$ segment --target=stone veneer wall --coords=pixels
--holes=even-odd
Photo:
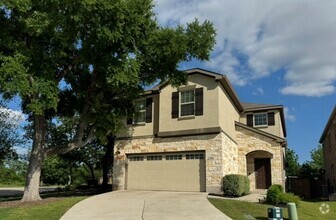
[[[271,161],[271,178],[272,184],[280,184],[284,186],[285,181],[284,174],[285,176],[284,170],[283,151],[280,143],[278,143],[272,139],[259,134],[240,127],[236,125],[236,140],[238,144],[238,159],[239,157],[238,166],[238,173],[244,175],[248,175],[250,182],[250,190],[255,190],[255,185],[254,158],[263,158],[268,157],[269,154],[262,151],[265,151],[272,154]],[[250,153],[253,152],[255,153],[249,155],[248,162],[245,156]]]
[[[222,178],[225,174],[234,173],[238,170],[236,160],[237,162],[237,148],[234,142],[223,133],[218,134],[204,135],[167,138],[142,138],[138,139],[136,138],[129,140],[118,140],[115,149],[115,157],[113,171],[113,186],[114,190],[121,190],[125,189],[126,179],[127,177],[126,172],[127,154],[148,153],[161,153],[168,152],[191,151],[205,151],[206,167],[206,192],[219,193],[221,190],[221,186]],[[120,154],[116,154],[118,150]]]

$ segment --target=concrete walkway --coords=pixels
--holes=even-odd
[[[227,197],[211,195],[207,196],[210,198],[216,198],[232,200],[246,201],[249,202],[258,203],[260,199],[261,200],[264,200],[266,197],[267,190],[253,190],[255,191],[250,191],[252,192],[248,195],[247,195],[240,197]]]
[[[112,219],[125,220],[142,219],[149,220],[153,219],[168,220],[168,219],[175,220],[181,219],[196,220],[220,220],[231,219],[215,208],[207,199],[207,193],[201,193],[170,192],[148,191],[116,191],[91,197],[78,203],[69,210],[60,220],[83,220],[88,219],[103,220]]]

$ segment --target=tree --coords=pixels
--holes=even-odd
[[[300,169],[300,165],[298,161],[298,156],[293,149],[286,148],[286,153],[285,151],[286,159],[286,175],[289,176],[298,176],[299,174]]]
[[[323,148],[321,144],[319,144],[316,148],[310,151],[311,160],[310,162],[310,166],[314,169],[318,170],[323,169],[324,162],[323,157]]]
[[[174,86],[185,82],[187,76],[177,68],[180,62],[196,59],[207,60],[214,44],[215,32],[212,24],[207,21],[201,23],[197,20],[186,25],[173,28],[160,28],[154,16],[152,0],[100,0],[48,1],[26,0],[22,1],[0,0],[0,90],[8,100],[17,94],[21,99],[23,111],[28,115],[33,128],[33,138],[24,194],[22,201],[32,201],[40,199],[38,188],[43,161],[52,155],[63,154],[87,145],[97,137],[102,139],[117,130],[121,125],[121,120],[131,113],[132,101],[141,94],[143,85],[148,85],[160,80],[170,80]],[[47,125],[60,117],[65,117],[73,120],[72,136],[57,144],[45,145],[48,134]]]
[[[322,178],[324,177],[323,162],[323,150],[322,145],[318,145],[317,148],[310,151],[311,159],[310,161],[306,161],[306,162],[302,164],[302,166],[300,170],[300,176],[303,177],[315,179],[318,178]]]

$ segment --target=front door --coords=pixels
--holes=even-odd
[[[268,189],[271,184],[271,173],[270,158],[255,158],[254,162],[255,166],[256,182],[256,189]]]

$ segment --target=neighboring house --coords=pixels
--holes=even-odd
[[[335,106],[329,119],[326,125],[319,141],[323,146],[324,167],[325,171],[325,178],[327,182],[328,186],[329,194],[336,193],[336,139],[336,106]]]
[[[240,101],[233,88],[226,76],[201,69],[193,69],[185,71],[188,76],[187,84],[176,88],[172,87],[168,82],[163,83],[150,90],[145,92],[144,97],[137,102],[138,113],[133,119],[127,121],[126,130],[118,135],[115,150],[115,157],[113,171],[113,189],[118,190],[126,189],[145,190],[200,191],[215,193],[221,192],[221,184],[223,176],[230,174],[238,174],[247,175],[251,182],[251,190],[258,189],[265,189],[274,183],[284,185],[285,178],[284,163],[284,149],[286,145],[286,133],[283,106],[246,103]]]

